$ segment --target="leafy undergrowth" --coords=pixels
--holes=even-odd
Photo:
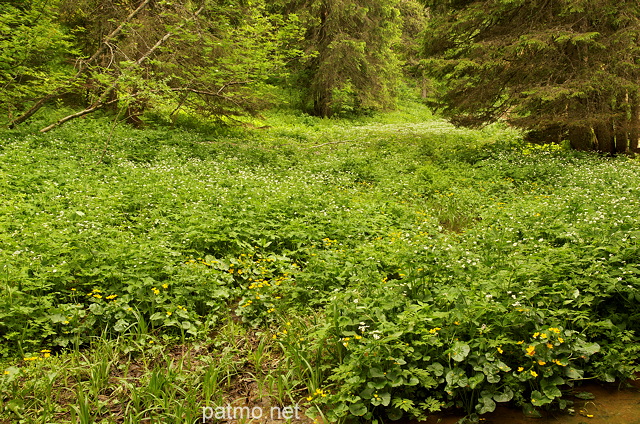
[[[317,420],[421,418],[449,407],[464,408],[471,420],[505,402],[517,404],[533,415],[538,408],[568,407],[561,395],[584,379],[625,380],[638,370],[640,316],[638,218],[640,168],[636,160],[574,153],[552,146],[527,146],[515,132],[496,126],[477,131],[455,129],[414,104],[411,110],[350,122],[274,113],[261,130],[159,129],[134,130],[99,119],[72,123],[44,136],[6,131],[0,134],[0,285],[0,330],[5,374],[0,377],[3,422],[202,422],[203,406],[246,405],[268,408],[295,405]]]

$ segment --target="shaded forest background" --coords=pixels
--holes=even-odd
[[[74,111],[41,129],[44,133],[67,121],[103,109],[138,126],[144,125],[143,115],[152,113],[171,123],[183,115],[229,122],[284,102],[314,116],[351,116],[392,109],[405,82],[455,124],[478,127],[501,119],[527,131],[533,142],[567,142],[574,149],[619,153],[637,149],[640,136],[640,7],[636,1],[538,0],[439,1],[419,0],[203,0],[180,2],[164,0],[9,0],[0,4],[0,120],[11,129],[30,119],[46,105],[70,107]]]

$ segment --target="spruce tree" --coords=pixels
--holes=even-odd
[[[475,1],[452,0],[448,1],[428,1],[435,15],[427,32],[425,53],[431,73],[442,85],[434,101],[454,122],[464,125],[481,125],[503,118],[512,124],[529,131],[530,135],[544,141],[557,141],[568,139],[573,148],[585,150],[592,149],[613,154],[638,149],[640,129],[640,3],[636,0],[495,0]]]
[[[393,105],[398,78],[399,62],[392,47],[400,40],[401,23],[397,0],[309,0],[305,1],[285,1],[282,10],[299,15],[307,31],[302,42],[306,56],[294,66],[297,85],[301,89],[305,108],[314,115],[326,117],[339,113],[360,112],[373,109],[382,109]]]

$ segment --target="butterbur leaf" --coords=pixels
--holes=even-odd
[[[583,377],[583,373],[581,370],[577,370],[574,368],[567,368],[566,371],[566,376],[570,378],[571,379],[580,379]]]
[[[389,405],[391,401],[391,397],[390,393],[385,393],[387,392],[380,394],[381,402],[383,406],[387,406]]]
[[[367,407],[362,403],[354,403],[349,406],[349,410],[352,415],[357,416],[364,416],[367,412]]]
[[[500,402],[500,403],[504,402],[508,402],[512,400],[514,395],[513,391],[510,387],[506,387],[505,391],[502,393],[498,393],[493,396],[493,398],[496,402]]]
[[[475,389],[484,379],[484,374],[480,373],[476,374],[468,379],[468,382],[470,389]]]
[[[549,398],[553,399],[562,396],[562,394],[559,388],[553,383],[555,382],[550,381],[547,379],[543,379],[541,382],[541,388],[543,393]]]
[[[123,332],[127,330],[129,326],[129,323],[126,321],[122,319],[120,319],[115,323],[114,328],[114,330],[118,332]]]
[[[551,403],[553,400],[553,398],[550,398],[540,392],[536,390],[532,392],[531,397],[531,404],[537,407],[545,405]]]
[[[385,377],[385,374],[379,369],[375,367],[373,367],[369,369],[369,373],[370,377],[376,378],[377,377]]]
[[[450,352],[452,359],[458,362],[463,361],[467,357],[470,352],[470,348],[468,344],[459,341],[455,341],[453,345]]]
[[[496,407],[496,403],[495,402],[491,397],[490,395],[486,395],[480,397],[476,406],[476,412],[479,414],[483,414],[494,411]]]
[[[443,375],[444,373],[444,366],[437,362],[433,362],[428,368],[432,370],[433,374],[438,377]]]

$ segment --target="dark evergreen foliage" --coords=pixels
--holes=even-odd
[[[613,154],[637,149],[640,127],[640,4],[635,1],[581,0],[491,0],[487,1],[428,1],[437,15],[431,22],[425,49],[426,56],[431,58],[428,67],[442,84],[435,103],[459,125],[480,125],[504,118],[514,125],[532,131],[535,137],[548,141],[569,140],[573,149],[593,149]]]

